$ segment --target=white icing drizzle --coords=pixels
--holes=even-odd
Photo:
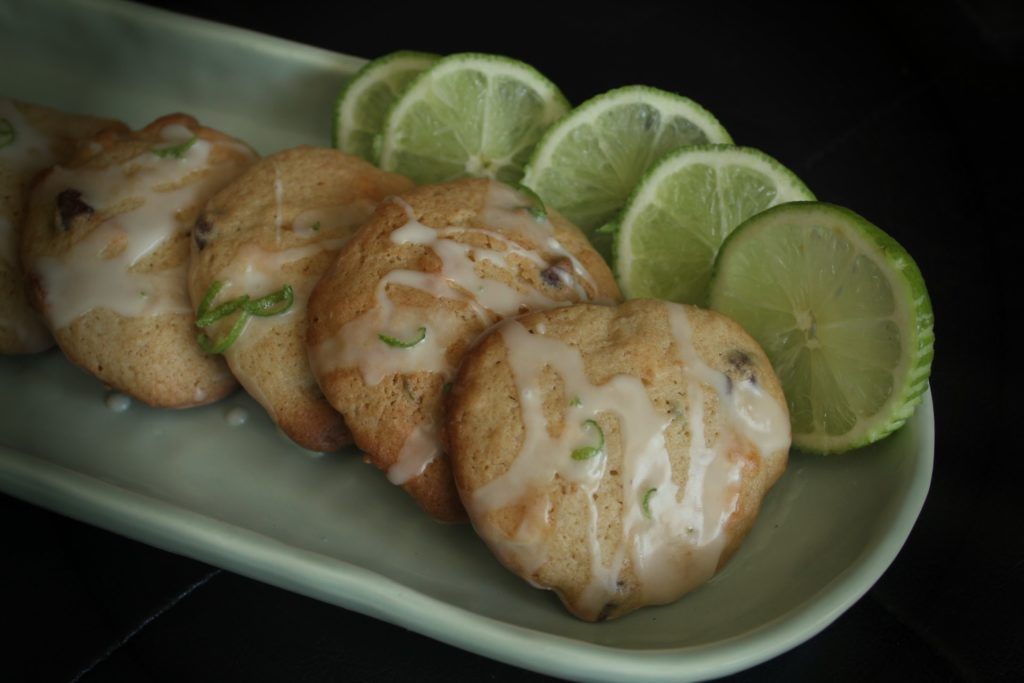
[[[388,480],[395,485],[401,485],[420,475],[439,454],[441,449],[438,433],[434,422],[430,421],[415,426],[404,442],[396,463],[388,469],[387,474]]]
[[[279,169],[276,163],[272,161],[275,175],[274,185],[275,199],[275,240],[278,245],[281,241],[281,231],[284,224],[283,208],[284,194],[284,188]]]
[[[534,242],[544,246],[546,251],[568,259],[572,267],[572,274],[564,270],[556,270],[564,284],[571,286],[582,300],[588,300],[587,291],[580,284],[579,279],[583,280],[589,285],[590,291],[598,292],[596,284],[586,269],[573,254],[569,251],[555,238],[548,218],[537,219],[523,208],[530,205],[521,194],[506,184],[497,182],[490,182],[483,215],[483,223],[497,229],[511,230],[527,236]],[[608,299],[595,299],[595,303],[610,305],[615,301]]]
[[[180,158],[159,156],[148,151],[120,164],[104,169],[56,167],[45,182],[51,197],[70,187],[81,192],[82,200],[101,215],[126,203],[135,204],[132,208],[108,217],[60,257],[43,257],[34,266],[46,292],[47,314],[52,328],[61,329],[94,308],[104,307],[128,317],[191,312],[186,290],[187,264],[154,272],[135,272],[132,268],[187,226],[179,226],[177,216],[179,211],[196,202],[206,189],[224,183],[226,172],[234,172],[234,164],[225,164],[216,172],[204,174],[200,179],[181,185],[190,175],[211,168],[209,158],[211,143],[198,138]],[[161,131],[161,139],[174,145],[193,139],[193,132],[184,126],[172,124]]]
[[[700,381],[714,388],[719,397],[729,395],[730,401],[720,401],[721,408],[728,412],[727,421],[741,432],[743,436],[756,446],[762,454],[789,447],[791,439],[790,422],[787,413],[777,401],[752,381],[730,382],[726,375],[708,366],[700,357],[692,343],[692,330],[684,309],[674,306],[669,309],[670,326],[683,362]]]
[[[420,245],[430,248],[442,263],[438,273],[401,269],[390,271],[380,280],[375,293],[375,306],[346,324],[337,333],[310,350],[310,359],[317,373],[322,376],[339,367],[358,367],[365,384],[375,386],[388,376],[421,372],[437,373],[449,379],[455,370],[445,355],[462,327],[455,314],[441,306],[426,308],[396,305],[388,296],[390,286],[402,286],[420,290],[436,298],[453,300],[469,306],[484,327],[505,316],[564,305],[531,286],[514,287],[481,275],[477,267],[485,262],[509,272],[515,259],[528,261],[542,269],[552,265],[540,252],[525,248],[497,231],[504,229],[523,235],[560,258],[568,259],[573,272],[560,274],[563,282],[572,286],[579,300],[589,300],[588,290],[576,280],[584,280],[596,292],[591,276],[555,237],[549,222],[535,220],[527,211],[529,203],[507,186],[491,181],[483,210],[485,224],[495,229],[460,227],[433,228],[417,220],[412,208],[398,197],[391,199],[404,208],[409,220],[388,236],[392,243]],[[387,472],[392,483],[402,484],[422,473],[441,451],[437,429],[419,426],[408,435],[397,460]],[[417,339],[420,327],[426,328],[424,339],[410,347],[391,346],[381,341],[381,333],[401,340]],[[452,239],[467,234],[485,236],[499,248],[485,248]]]
[[[550,527],[550,503],[545,494],[556,477],[576,485],[588,504],[590,579],[578,600],[590,618],[596,618],[607,604],[617,602],[618,584],[627,568],[632,568],[644,603],[658,604],[672,601],[713,576],[726,541],[725,526],[738,504],[743,461],[728,454],[746,438],[761,456],[789,445],[789,423],[781,406],[749,381],[730,385],[726,376],[703,363],[693,346],[685,308],[667,304],[673,338],[685,383],[687,403],[680,417],[657,409],[637,376],[617,375],[601,386],[590,383],[579,350],[536,329],[533,335],[517,321],[505,321],[499,328],[516,385],[524,429],[522,447],[506,473],[474,491],[467,505],[477,519],[514,504],[526,505],[525,519],[511,538],[484,525],[482,534],[499,555],[532,574],[544,566]],[[580,462],[569,457],[573,449],[592,440],[584,424],[589,418],[607,426],[618,422],[623,454],[620,472],[623,493],[622,524],[618,536],[610,539],[611,551],[603,553],[599,514],[594,496],[607,474],[604,454]],[[561,433],[551,436],[543,410],[544,397],[538,382],[546,365],[562,376],[566,396],[572,397]],[[665,432],[674,419],[683,419],[690,437],[689,466],[683,491],[674,483]],[[705,432],[704,399],[708,391],[716,395],[719,409],[713,435]]]

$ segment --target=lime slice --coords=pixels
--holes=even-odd
[[[637,186],[622,212],[614,237],[614,264],[620,287],[627,298],[655,298],[700,305],[705,305],[712,267],[720,246],[731,231],[748,218],[776,204],[790,201],[815,199],[813,195],[795,175],[774,159],[755,149],[722,145],[709,145],[683,148],[664,157]]]
[[[801,202],[775,207],[748,220],[726,241],[716,264],[710,299],[711,307],[737,320],[763,347],[780,377],[789,406],[795,447],[812,452],[835,453],[874,442],[900,427],[912,414],[927,387],[933,353],[933,313],[923,278],[915,262],[895,240],[861,217],[845,208],[817,202]]]
[[[375,137],[380,133],[386,114],[405,87],[417,76],[436,62],[440,58],[433,54],[410,51],[399,51],[381,57],[369,62],[356,72],[339,94],[335,106],[332,142],[334,147],[372,162],[374,158],[373,150]]]
[[[638,182],[656,161],[670,151],[683,146],[711,143],[732,143],[731,137],[712,114],[688,98],[647,86],[628,86],[606,92],[583,103],[548,131],[537,146],[527,165],[523,184],[533,188],[544,200],[576,224],[610,256],[610,240],[594,236],[598,228],[613,220]]]
[[[509,58],[494,55],[463,53],[443,58],[413,81],[391,108],[383,127],[377,162],[382,169],[403,174],[419,183],[442,182],[469,175],[491,177],[510,183],[518,183],[522,176],[522,169],[537,141],[548,127],[570,109],[566,99],[555,85],[529,65]]]

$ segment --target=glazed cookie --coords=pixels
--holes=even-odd
[[[764,495],[784,471],[790,443],[790,423],[781,387],[762,349],[739,325],[721,315],[694,307],[654,300],[633,300],[616,307],[579,305],[526,315],[500,324],[467,354],[448,397],[446,432],[455,480],[474,527],[504,566],[536,586],[554,590],[572,614],[591,621],[617,617],[644,605],[669,603],[706,581],[728,560],[752,526]]]
[[[254,301],[267,296],[280,298],[281,313],[269,316],[249,315],[241,308],[206,328],[211,344],[231,342],[222,352],[237,380],[266,410],[283,432],[303,447],[317,451],[332,451],[352,442],[341,415],[325,400],[310,370],[306,347],[306,304],[311,290],[339,250],[386,196],[411,189],[412,182],[398,175],[383,172],[363,160],[332,149],[301,147],[266,157],[211,198],[195,223],[189,281],[191,300],[197,308],[213,287],[218,293],[207,304],[212,309],[245,295]],[[227,338],[244,315],[233,342]]]
[[[53,340],[39,316],[29,305],[24,286],[24,276],[18,255],[18,243],[29,185],[36,175],[56,163],[64,163],[72,157],[78,140],[92,135],[104,128],[123,125],[115,121],[61,112],[41,106],[0,98],[0,354],[35,353],[53,346]]]
[[[185,407],[215,401],[237,386],[221,358],[204,354],[196,343],[195,321],[186,286],[191,226],[205,201],[257,158],[249,147],[219,132],[201,126],[192,118],[181,114],[162,117],[140,131],[105,130],[90,140],[67,165],[55,167],[38,182],[31,194],[20,251],[29,281],[29,296],[67,357],[112,387],[155,407]]]
[[[424,186],[382,204],[325,274],[310,297],[308,343],[312,369],[330,403],[343,414],[356,442],[374,465],[387,472],[390,482],[403,486],[431,515],[444,521],[466,517],[452,482],[448,459],[440,447],[443,394],[466,349],[486,328],[505,316],[582,301],[614,302],[620,296],[609,269],[578,229],[560,216],[546,213],[534,201],[505,185],[484,179],[468,179],[440,185]]]

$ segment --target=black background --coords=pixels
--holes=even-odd
[[[927,280],[936,315],[936,357],[932,378],[937,438],[932,488],[919,522],[895,563],[871,591],[827,630],[795,649],[728,681],[992,681],[1024,678],[1024,619],[1020,439],[1010,440],[1020,420],[1020,353],[1010,354],[1010,322],[1017,314],[1021,204],[1021,90],[1024,85],[1024,27],[1020,2],[940,1],[932,3],[679,3],[663,6],[623,1],[556,12],[554,4],[502,2],[455,9],[448,4],[316,3],[297,1],[267,5],[153,0],[154,4],[369,59],[401,48],[447,53],[472,50],[506,54],[529,62],[559,85],[574,105],[612,87],[640,82],[685,94],[713,111],[737,142],[760,148],[793,169],[821,199],[851,207],[896,237],[916,259]],[[0,552],[0,615],[9,633],[0,643],[0,681],[178,681],[541,680],[545,677],[478,657],[384,623],[139,544],[0,495],[4,537]]]

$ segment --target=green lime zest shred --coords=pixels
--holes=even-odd
[[[651,514],[649,505],[651,497],[657,492],[657,488],[649,488],[645,493],[642,500],[642,508],[644,516],[649,519],[651,518]]]
[[[570,400],[569,405],[572,407],[578,407],[582,405],[582,401],[579,396],[575,396]]]
[[[16,138],[16,133],[13,125],[7,118],[0,117],[0,149],[13,143]]]
[[[289,284],[285,284],[280,290],[264,296],[260,298],[243,303],[246,311],[255,316],[262,317],[266,317],[281,314],[288,310],[292,305],[294,301],[294,296],[293,289]]]
[[[246,295],[226,302],[211,310],[206,311],[203,315],[197,317],[196,323],[197,327],[204,328],[209,326],[229,315],[245,307],[248,302],[248,296]]]
[[[240,313],[228,333],[216,341],[204,333],[197,335],[197,342],[204,352],[211,354],[221,353],[232,345],[241,333],[250,316],[266,317],[283,313],[290,308],[294,300],[293,288],[287,283],[279,290],[254,300],[247,295],[243,295],[212,308],[213,302],[226,283],[220,281],[214,281],[205,294],[197,310],[196,327],[205,328],[236,312]]]
[[[201,319],[206,315],[215,299],[225,284],[223,281],[214,281],[210,286],[200,303],[197,312],[197,319]]]
[[[208,354],[218,354],[222,353],[234,343],[240,335],[250,317],[247,311],[243,309],[240,314],[236,319],[234,324],[227,334],[218,340],[214,340],[204,333],[200,333],[197,337],[197,341],[201,349]]]
[[[589,459],[597,455],[603,451],[605,443],[605,439],[603,431],[598,423],[594,419],[589,419],[583,422],[583,427],[589,427],[597,431],[598,439],[598,444],[595,446],[587,446],[574,449],[571,453],[572,459],[580,461]]]
[[[402,340],[382,333],[378,335],[379,339],[386,344],[393,347],[404,348],[410,348],[418,344],[424,340],[426,336],[426,327],[422,326],[418,328],[416,338],[408,341]]]
[[[187,152],[198,140],[198,135],[194,135],[190,139],[179,144],[160,148],[156,148],[152,150],[153,154],[161,158],[173,158],[182,159]]]

